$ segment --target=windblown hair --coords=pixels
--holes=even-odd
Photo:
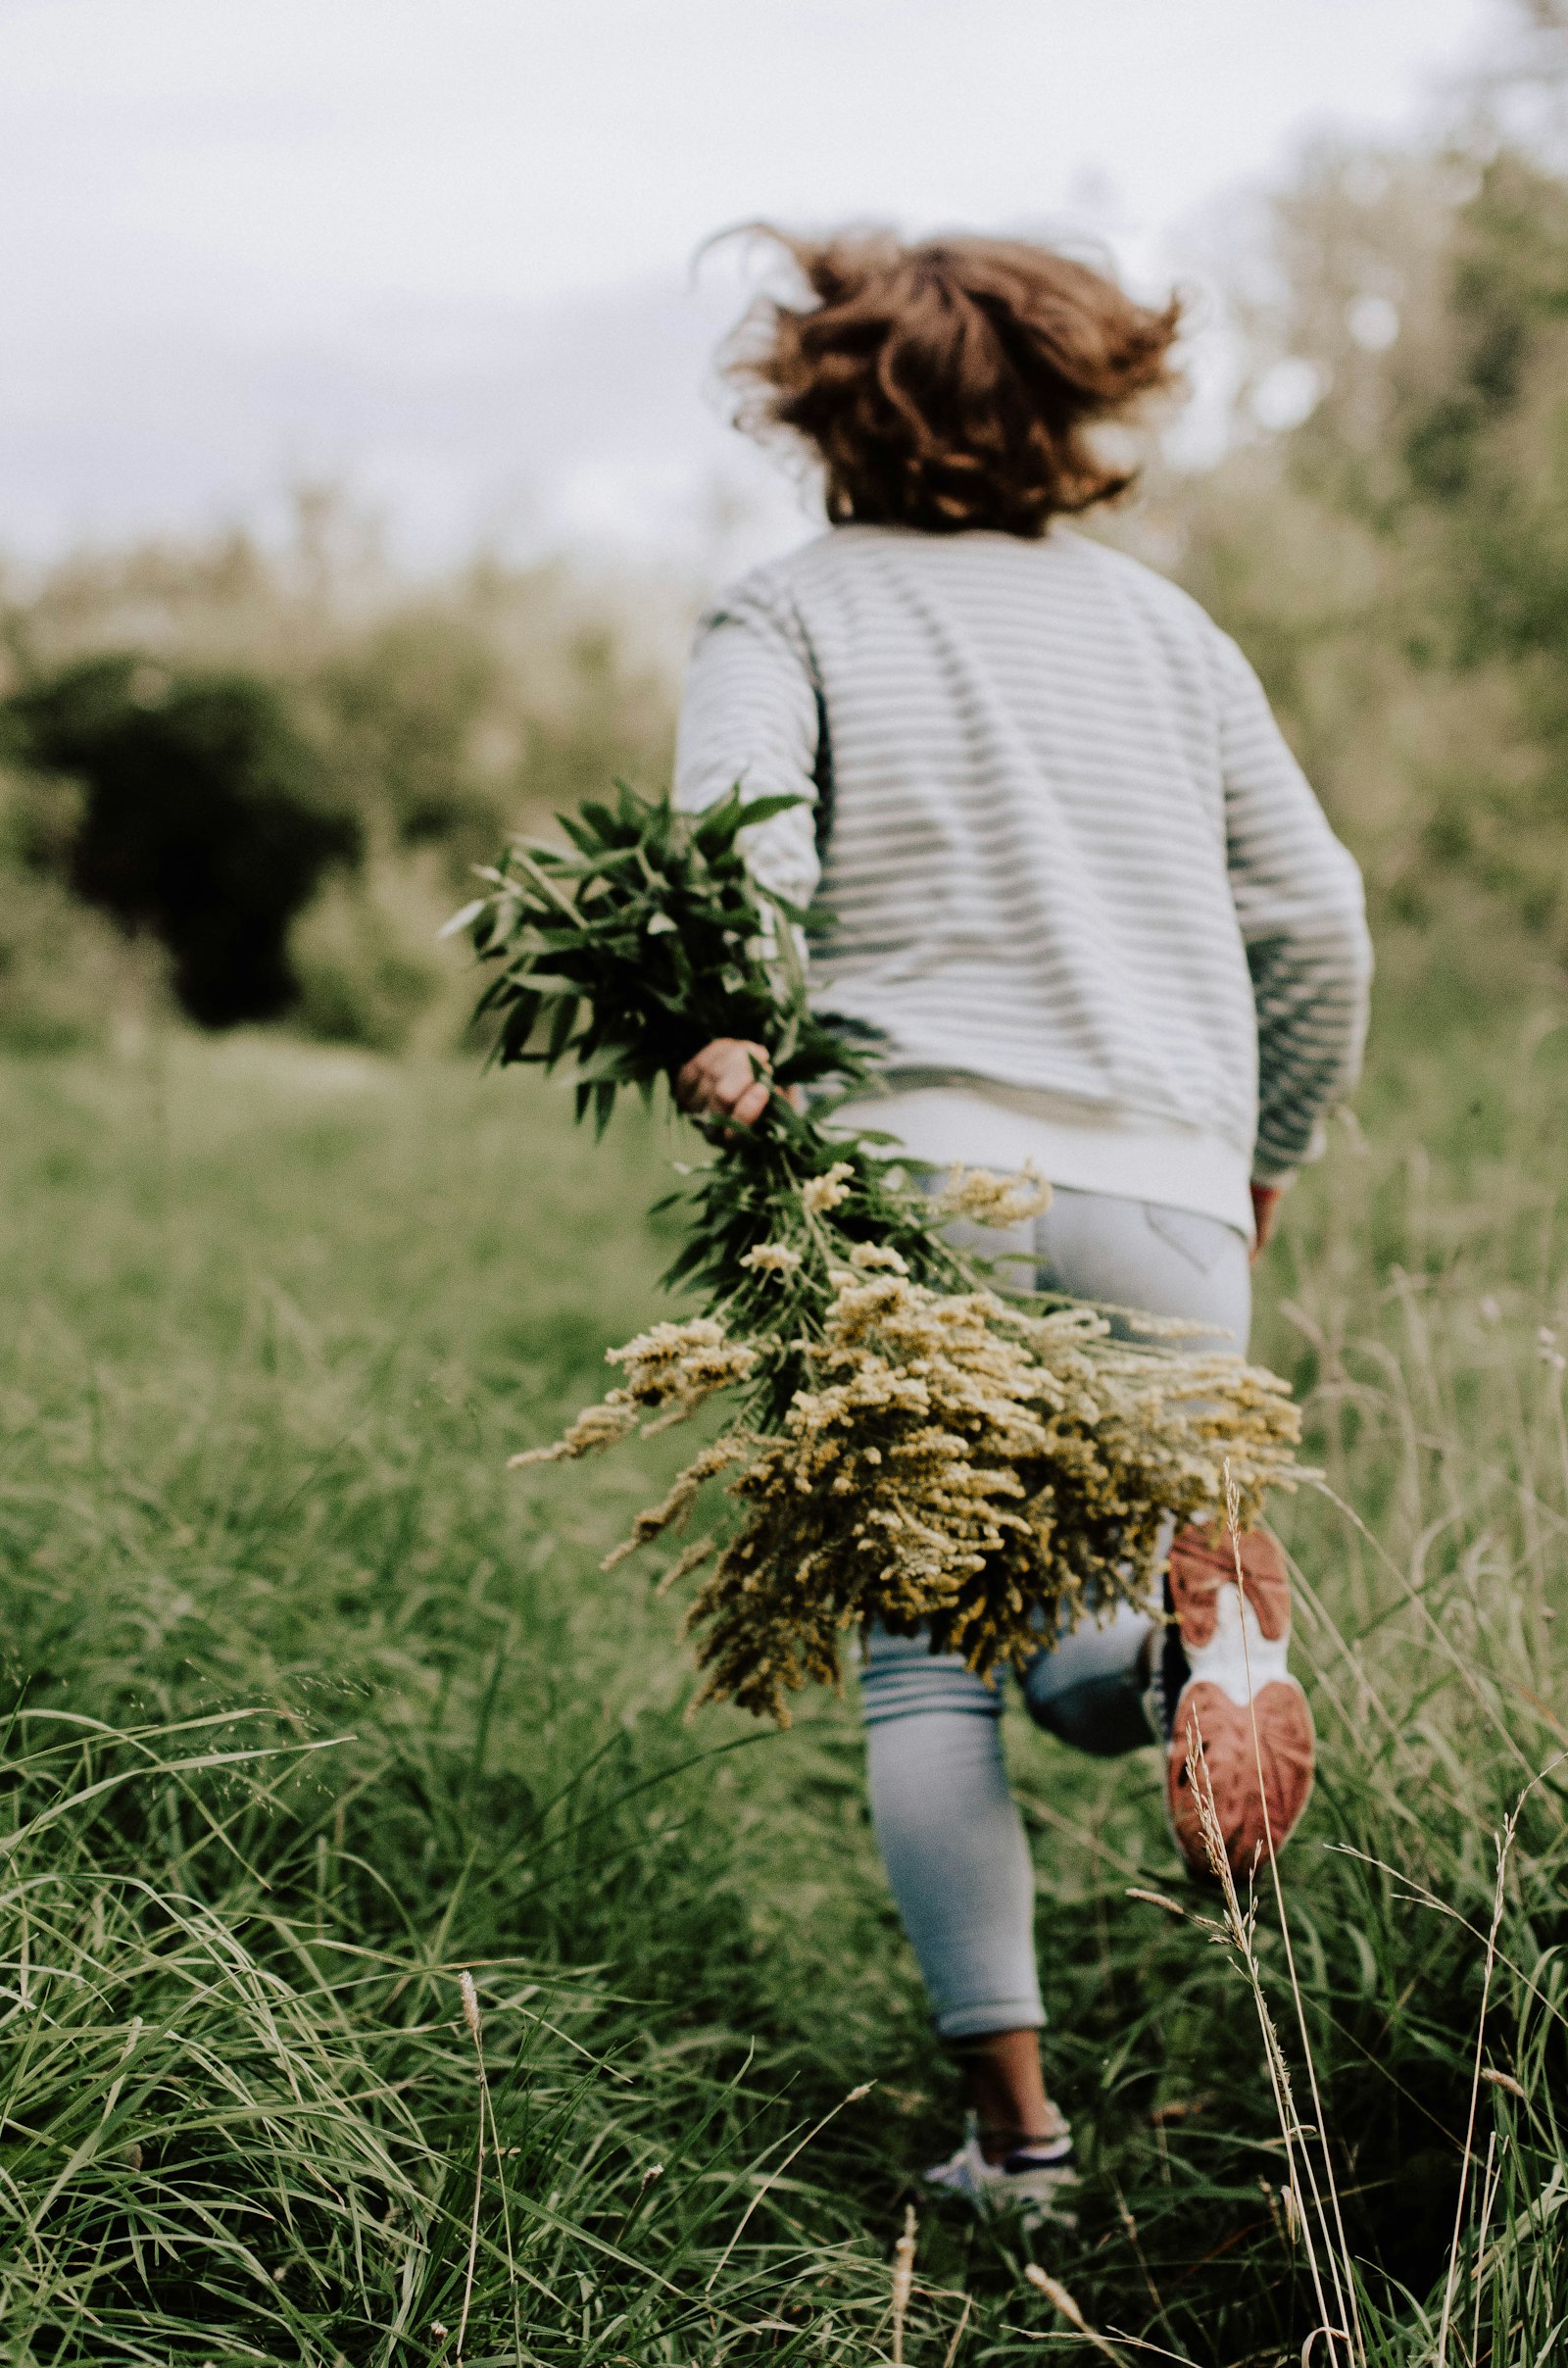
[[[885,231],[848,232],[813,241],[757,225],[789,254],[816,301],[804,307],[765,297],[747,318],[724,359],[725,373],[743,389],[737,423],[757,435],[783,427],[814,447],[824,467],[827,514],[836,522],[899,524],[941,534],[987,527],[1029,538],[1044,534],[1054,514],[1081,512],[1125,491],[1136,473],[1096,454],[1088,430],[1175,380],[1169,354],[1180,323],[1177,300],[1157,311],[1138,304],[1101,272],[1048,248],[1016,240],[953,235],[906,246]]]

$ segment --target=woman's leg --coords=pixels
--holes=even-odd
[[[1087,1620],[1062,1635],[1054,1648],[1042,1650],[1022,1674],[1021,1688],[1030,1719],[1073,1748],[1096,1756],[1117,1756],[1154,1742],[1144,1701],[1152,1675],[1152,1639],[1158,1623],[1153,1612],[1121,1603],[1104,1621]]]
[[[1219,1220],[1103,1195],[1058,1190],[1035,1227],[1040,1288],[1201,1325],[1185,1345],[1245,1351],[1250,1316],[1250,1248],[1243,1234]],[[1155,1741],[1144,1704],[1152,1673],[1150,1657],[1156,1609],[1120,1605],[1103,1624],[1086,1620],[1039,1654],[1023,1676],[1023,1698],[1035,1722],[1079,1750],[1099,1755],[1116,1755]],[[1121,1320],[1117,1331],[1134,1337],[1133,1327]]]
[[[1237,1540],[1219,1525],[1187,1527],[1171,1539],[1165,1555],[1157,1669],[1135,1613],[1098,1629],[1087,1623],[1042,1653],[1024,1674],[1025,1699],[1037,1721],[1081,1748],[1104,1752],[1158,1735],[1165,1745],[1164,1793],[1172,1830],[1190,1871],[1203,1880],[1211,1870],[1196,1771],[1201,1754],[1202,1782],[1232,1868],[1241,1873],[1287,1841],[1311,1796],[1315,1748],[1310,1707],[1288,1663],[1291,1612],[1288,1569],[1278,1544],[1261,1528]],[[1250,1296],[1248,1246],[1241,1234],[1213,1220],[1164,1209],[1062,1191],[1038,1224],[1043,1279],[1081,1296],[1185,1318],[1201,1328],[1190,1344],[1246,1350]],[[1147,1698],[1153,1716],[1140,1736],[1140,1704]]]
[[[1051,2138],[1062,2127],[1041,2082],[1036,2034],[1044,2019],[1034,1956],[1032,1866],[1022,1825],[1007,1786],[1000,1735],[1001,1694],[974,1676],[956,1655],[933,1655],[923,1638],[900,1639],[874,1629],[867,1639],[861,1680],[873,1825],[897,1905],[924,1976],[938,2030],[961,2056],[988,2157],[997,2160],[1024,2140]],[[1092,1195],[1058,1194],[1030,1241],[992,1237],[987,1247],[1029,1256],[1046,1287],[1239,1331],[1244,1345],[1250,1297],[1246,1243],[1230,1229],[1199,1218],[1161,1224],[1170,1213]],[[1089,1625],[1040,1654],[1027,1675],[1031,1715],[1082,1749],[1118,1751],[1152,1740],[1142,1707],[1142,1657],[1154,1618],[1128,1608],[1101,1628]]]
[[[1032,1865],[1022,1825],[1006,1782],[1000,1736],[1001,1698],[953,1655],[933,1655],[922,1638],[903,1639],[874,1628],[866,1640],[861,1681],[873,1825],[894,1899],[921,1968],[938,2030],[960,2058],[988,2159],[999,2159],[1027,2142],[1054,2137],[1062,2125],[1044,2094],[1036,2033],[1044,2019],[1034,1956]]]

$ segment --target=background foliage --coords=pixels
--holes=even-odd
[[[1212,470],[1155,478],[1139,506],[1107,527],[1187,582],[1249,650],[1325,803],[1366,867],[1383,947],[1396,984],[1461,1013],[1477,991],[1516,1002],[1563,975],[1568,956],[1568,34],[1554,0],[1516,14],[1536,34],[1427,149],[1315,148],[1291,185],[1228,233],[1214,265],[1226,280],[1241,370],[1231,450]],[[667,772],[674,696],[693,597],[684,586],[585,581],[562,564],[522,571],[486,561],[420,588],[394,579],[365,526],[328,494],[304,493],[290,548],[265,551],[243,535],[82,557],[0,588],[0,1033],[17,1045],[103,1031],[99,966],[117,939],[64,912],[50,887],[94,897],[143,937],[142,977],[165,949],[176,997],[204,1022],[285,1010],[309,1033],[391,1049],[461,1026],[458,960],[434,952],[433,927],[506,834],[626,776],[654,788]],[[108,817],[103,768],[64,727],[63,707],[115,680],[125,696],[119,728],[166,749],[134,811],[166,832],[196,712],[222,679],[270,752],[230,750],[231,799],[255,816],[257,769],[274,779],[277,944],[269,978],[200,984],[165,907],[104,883],[92,852]],[[1271,430],[1283,371],[1304,418]]]
[[[81,555],[30,580],[0,578],[0,1042],[104,1041],[116,1015],[164,996],[205,1025],[282,1015],[315,1037],[396,1051],[416,1038],[449,1043],[460,1033],[472,995],[462,951],[439,952],[435,934],[482,862],[521,820],[543,825],[555,804],[591,794],[618,772],[655,779],[664,768],[685,614],[678,589],[578,579],[564,564],[517,571],[480,561],[443,584],[410,589],[385,567],[369,535],[335,496],[302,493],[290,546],[267,551],[239,532],[206,544]],[[125,838],[141,855],[160,845],[172,856],[172,882],[126,876]],[[193,971],[187,919],[175,906],[213,915],[215,946]],[[114,992],[104,993],[104,962],[123,948]],[[231,880],[214,855],[222,847],[237,859]],[[117,914],[121,929],[97,926],[99,910]],[[105,846],[118,815],[119,855]]]

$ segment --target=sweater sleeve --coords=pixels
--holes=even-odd
[[[1278,1184],[1323,1149],[1323,1121],[1357,1082],[1366,1029],[1372,960],[1359,868],[1336,837],[1272,715],[1259,681],[1236,645],[1221,637],[1221,737],[1229,876],[1253,986],[1258,1035],[1258,1125],[1252,1176],[1259,1183]]]
[[[797,622],[774,601],[745,582],[713,605],[699,621],[678,725],[673,801],[682,811],[701,811],[739,785],[744,800],[789,794],[806,802],[746,831],[742,840],[750,869],[760,883],[802,907],[808,906],[821,873],[815,839],[816,766],[820,725],[817,690],[808,648]]]

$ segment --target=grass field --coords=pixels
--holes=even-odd
[[[1308,1491],[1277,1514],[1303,1575],[1298,1649],[1324,1740],[1317,1802],[1283,1867],[1290,1952],[1266,1888],[1245,1956],[1179,1881],[1147,1753],[1111,1766],[1075,1759],[1009,1714],[1009,1753],[1036,1846],[1051,2083],[1078,2125],[1086,2170],[1079,2226],[1021,2239],[926,2206],[912,2174],[953,2143],[956,2103],[869,1845],[853,1704],[814,1702],[783,1736],[716,1711],[689,1723],[678,1603],[597,1560],[645,1493],[657,1448],[541,1476],[503,1468],[603,1385],[602,1350],[651,1312],[674,1236],[643,1215],[677,1146],[654,1121],[620,1121],[596,1151],[545,1087],[262,1040],[156,1039],[116,1059],[12,1064],[0,1149],[0,1554],[5,1574],[4,1971],[0,1978],[0,2326],[10,2361],[826,2363],[946,2367],[1104,2357],[1022,2273],[1033,2258],[1126,2360],[1295,2362],[1315,2325],[1356,2322],[1309,2360],[1537,2364],[1568,2338],[1568,1584],[1565,1245],[1557,1209],[1568,1031],[1526,1024],[1383,1052],[1361,1111],[1292,1204],[1257,1340],[1307,1398],[1312,1455],[1352,1513]],[[1308,2140],[1295,2208],[1256,2000],[1270,2008]],[[895,2326],[889,2262],[909,2200],[920,2212],[907,2324]],[[1499,1886],[1496,1838],[1527,1787]],[[464,2013],[460,1969],[473,1970],[480,2042]]]

